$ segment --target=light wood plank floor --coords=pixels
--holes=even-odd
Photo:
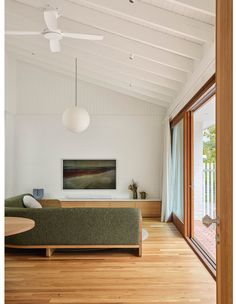
[[[44,251],[15,250],[7,249],[5,262],[6,272],[5,276],[6,282],[6,303],[29,304],[53,303],[58,304],[81,303],[85,304],[92,303],[140,304],[159,303],[179,303],[183,304],[190,303],[215,304],[215,282],[184,240],[171,223],[167,224],[154,219],[144,219],[144,226],[149,232],[149,237],[144,243],[143,258],[136,257],[130,252],[119,250],[98,251],[94,252],[56,251],[51,258],[44,257]]]

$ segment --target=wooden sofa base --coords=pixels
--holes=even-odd
[[[6,248],[25,249],[46,249],[46,255],[47,257],[51,257],[55,249],[115,249],[113,248],[128,249],[137,248],[138,250],[138,256],[141,257],[142,255],[142,245],[33,245],[29,246],[17,245],[6,244],[5,246]]]

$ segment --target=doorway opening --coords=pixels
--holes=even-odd
[[[192,152],[193,156],[192,163],[192,184],[193,188],[192,199],[192,213],[193,218],[191,222],[191,237],[201,249],[207,258],[211,260],[213,266],[216,265],[216,224],[213,223],[207,227],[203,222],[206,216],[212,219],[216,218],[216,133],[215,110],[215,94],[200,107],[196,109],[191,115],[193,128],[192,133]]]

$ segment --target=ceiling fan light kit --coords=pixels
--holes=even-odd
[[[43,32],[42,33],[42,34],[46,39],[51,40],[61,40],[63,38],[61,33],[58,31],[59,32],[46,30]]]
[[[73,132],[78,133],[85,131],[88,127],[90,123],[90,118],[89,114],[86,109],[77,106],[78,102],[77,101],[77,57],[75,60],[75,106],[67,108],[63,113],[62,118],[62,122],[65,127],[69,130]]]

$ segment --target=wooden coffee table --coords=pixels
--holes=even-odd
[[[35,224],[34,220],[28,219],[29,218],[13,217],[5,217],[5,236],[8,236],[24,232],[32,229],[33,227],[34,229]]]

